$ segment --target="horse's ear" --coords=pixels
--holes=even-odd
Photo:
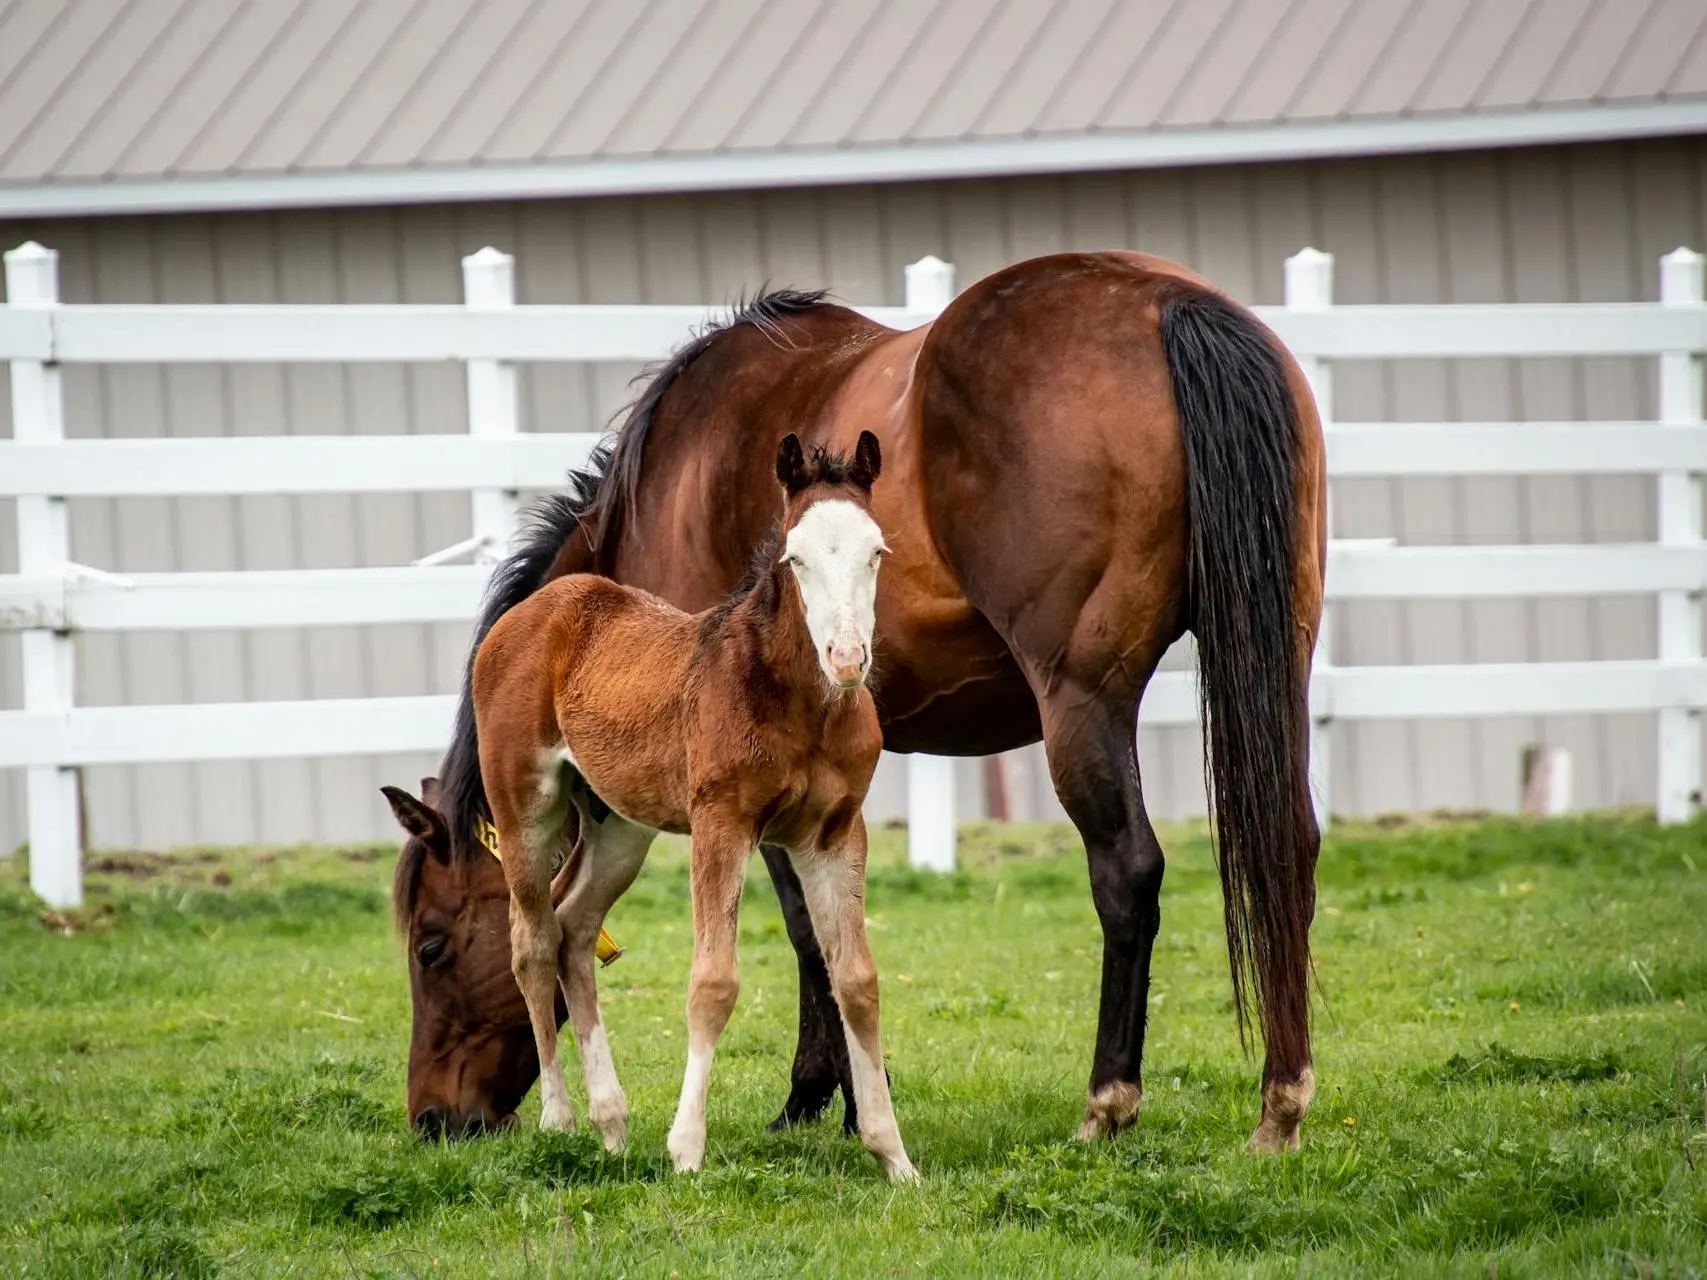
[[[433,809],[400,788],[386,786],[381,789],[400,825],[411,835],[425,840],[434,853],[443,859],[448,853],[448,830],[441,816]]]
[[[810,483],[804,450],[797,434],[791,432],[780,442],[776,462],[776,474],[779,481],[791,495],[805,489]]]
[[[440,801],[441,793],[439,781],[436,777],[429,776],[421,779],[421,799],[427,806],[436,810],[441,809]]]
[[[869,491],[881,472],[881,452],[878,438],[869,430],[862,430],[855,448],[853,459],[848,474],[850,481],[859,488]]]

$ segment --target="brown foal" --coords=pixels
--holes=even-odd
[[[809,459],[793,433],[780,442],[775,468],[784,498],[779,534],[760,549],[746,579],[726,602],[698,614],[683,613],[649,593],[585,573],[561,577],[507,613],[480,644],[472,674],[478,749],[511,896],[512,967],[530,1015],[542,1075],[542,1128],[568,1130],[575,1124],[557,1046],[556,991],[561,982],[586,1077],[590,1117],[612,1151],[626,1141],[627,1110],[600,1019],[593,952],[606,912],[634,880],[657,831],[691,832],[694,956],[687,1002],[689,1062],[668,1146],[678,1170],[698,1170],[704,1157],[706,1099],[713,1054],[738,994],[737,919],[748,857],[761,841],[787,850],[802,884],[847,1036],[862,1139],[893,1180],[917,1180],[896,1126],[884,1068],[878,1024],[878,982],[863,923],[866,835],[861,809],[883,742],[868,688],[878,568],[886,547],[871,510],[871,488],[881,467],[877,438],[863,431],[851,461],[819,448]],[[582,841],[566,891],[554,908],[551,882],[567,827]]]

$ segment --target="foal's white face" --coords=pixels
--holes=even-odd
[[[810,505],[787,534],[783,561],[792,568],[803,600],[807,628],[813,640],[819,664],[830,684],[845,689],[857,688],[870,669],[878,569],[882,555],[888,551],[878,524],[855,503],[842,499],[825,499]]]

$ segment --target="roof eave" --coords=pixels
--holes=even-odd
[[[0,219],[364,206],[629,195],[1030,175],[1426,152],[1599,141],[1707,133],[1707,100],[1369,120],[911,144],[880,147],[729,152],[700,156],[650,156],[508,166],[479,166],[0,186]]]

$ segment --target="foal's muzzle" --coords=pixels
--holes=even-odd
[[[834,683],[845,690],[855,688],[863,681],[869,667],[869,651],[864,644],[848,645],[833,643],[826,649],[826,669]]]

